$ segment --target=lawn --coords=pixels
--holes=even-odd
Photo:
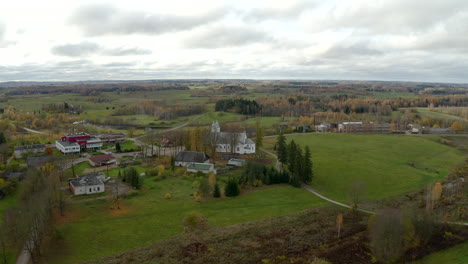
[[[443,113],[432,111],[428,108],[416,108],[419,114],[423,117],[430,117],[430,118],[457,121],[467,121],[467,120],[461,117],[444,113]]]
[[[236,198],[210,199],[199,202],[195,202],[193,198],[192,180],[175,177],[155,182],[154,178],[145,179],[144,188],[139,195],[124,200],[121,211],[111,210],[109,202],[102,200],[74,204],[68,213],[74,217],[72,221],[58,226],[58,230],[62,234],[64,239],[53,244],[49,258],[49,263],[73,263],[104,256],[148,245],[156,241],[172,237],[183,231],[182,220],[185,215],[194,211],[202,213],[212,225],[223,226],[288,214],[323,205],[326,203],[302,189],[297,189],[287,185],[267,186],[250,191]],[[172,198],[168,200],[164,199],[164,194],[168,192],[172,194]]]
[[[428,183],[445,177],[454,166],[462,162],[466,157],[463,153],[453,148],[433,141],[422,136],[390,135],[365,135],[343,134],[304,134],[306,135],[287,136],[288,141],[293,139],[302,146],[308,145],[311,149],[315,175],[312,181],[312,187],[327,196],[343,202],[349,202],[348,192],[350,184],[355,181],[360,181],[364,182],[368,200],[375,200],[399,195],[422,188]],[[272,148],[272,144],[277,141],[274,137],[265,139],[267,147]]]
[[[431,254],[420,260],[412,263],[417,264],[464,264],[468,263],[468,241],[459,245]]]

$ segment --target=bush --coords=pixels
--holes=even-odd
[[[226,185],[225,190],[225,195],[228,197],[234,197],[239,195],[240,193],[240,187],[236,178],[230,178]]]
[[[221,197],[220,189],[218,183],[216,183],[214,187],[213,196],[213,197],[217,198]]]
[[[165,199],[171,199],[172,197],[173,196],[169,193],[166,193],[164,196]]]

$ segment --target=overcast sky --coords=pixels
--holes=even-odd
[[[345,0],[341,1],[245,0],[222,1],[218,0],[149,0],[76,1],[60,0],[5,0],[0,3],[0,81],[22,80],[61,81],[118,79],[216,78],[392,80],[451,82],[468,82],[468,0]]]

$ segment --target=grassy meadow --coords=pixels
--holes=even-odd
[[[311,150],[315,176],[312,181],[312,187],[323,194],[339,201],[348,202],[349,186],[356,181],[362,181],[367,193],[365,197],[369,200],[375,200],[403,194],[410,191],[419,189],[429,183],[445,177],[454,166],[464,161],[465,154],[453,148],[433,141],[420,136],[392,135],[366,135],[344,134],[305,134],[286,137],[288,141],[293,139],[302,146],[308,145]],[[276,141],[276,138],[266,138],[266,146],[271,148]]]
[[[455,246],[441,251],[436,252],[427,256],[420,260],[412,263],[415,264],[464,264],[468,263],[468,242],[466,242]]]

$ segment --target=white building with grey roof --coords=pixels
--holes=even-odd
[[[104,178],[105,180],[105,174],[101,173],[91,173],[93,174],[80,175],[76,178],[69,179],[69,187],[71,191],[74,195],[79,195],[88,194],[101,193],[105,191]]]
[[[256,151],[256,147],[255,143],[252,139],[248,138],[246,132],[237,133],[229,132],[221,132],[219,123],[216,120],[212,125],[211,133],[212,133],[211,137],[215,140],[216,144],[216,152],[226,153],[249,154],[254,154]]]

